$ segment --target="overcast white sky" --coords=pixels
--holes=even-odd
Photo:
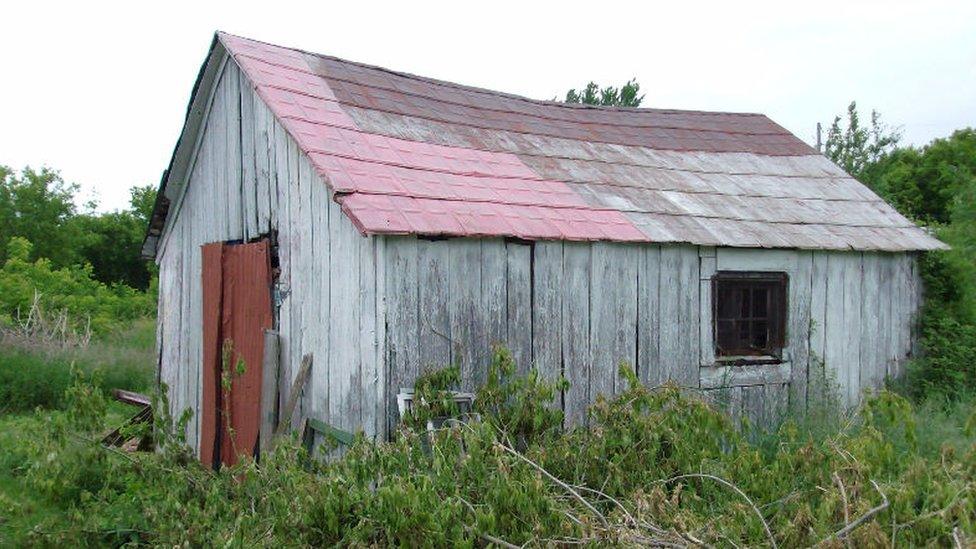
[[[216,29],[249,37],[446,80],[548,99],[591,80],[618,85],[635,75],[647,93],[645,107],[763,112],[812,144],[818,120],[826,124],[855,98],[865,113],[877,108],[889,124],[902,127],[907,143],[922,144],[961,127],[976,125],[976,1],[937,1],[699,2],[686,0],[665,2],[561,2],[548,5],[532,1],[450,2],[243,2],[51,2],[35,0],[4,5],[0,44],[0,165],[55,167],[108,209],[126,206],[129,186],[158,182],[180,132],[191,87]]]

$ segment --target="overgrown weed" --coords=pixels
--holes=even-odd
[[[62,406],[64,393],[72,385],[71,368],[73,367],[88,375],[98,372],[97,385],[107,393],[115,388],[138,391],[149,391],[155,376],[154,319],[141,319],[131,323],[127,328],[98,338],[83,346],[66,345],[31,339],[7,340],[0,345],[0,414],[31,410],[36,407],[55,408]]]
[[[814,432],[793,419],[778,428],[774,446],[762,448],[704,400],[669,385],[656,390],[642,387],[628,368],[620,370],[628,388],[612,398],[600,399],[589,411],[589,426],[563,431],[561,413],[544,399],[561,382],[514,374],[509,354],[499,350],[486,385],[479,390],[478,419],[434,429],[403,425],[391,443],[374,444],[361,437],[338,461],[313,460],[293,439],[283,442],[257,466],[251,459],[214,473],[195,462],[182,437],[181,421],[161,414],[155,431],[163,453],[121,455],[90,444],[84,428],[76,427],[79,436],[46,435],[21,456],[28,483],[70,502],[64,524],[39,528],[31,534],[37,543],[189,545],[364,545],[481,546],[491,543],[536,546],[552,544],[635,545],[652,543],[768,546],[829,545],[952,544],[954,534],[972,540],[976,518],[972,498],[976,469],[972,433],[930,456],[918,411],[904,397],[881,391],[838,427]],[[429,403],[439,402],[438,393],[453,388],[451,374],[428,375]],[[73,388],[73,405],[97,413],[100,392]],[[86,452],[99,452],[102,457],[79,460]],[[58,434],[57,423],[46,428]]]

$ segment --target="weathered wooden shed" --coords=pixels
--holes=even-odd
[[[314,362],[295,417],[314,418],[340,429],[384,438],[398,419],[396,396],[426,367],[459,363],[466,389],[484,379],[492,343],[506,344],[522,369],[536,368],[548,376],[564,375],[571,384],[559,400],[569,422],[580,422],[596,395],[620,389],[615,365],[626,360],[647,385],[671,379],[683,385],[726,393],[733,406],[753,415],[769,414],[791,401],[802,405],[813,385],[829,379],[846,403],[900,371],[912,352],[914,319],[922,298],[915,253],[944,246],[805,143],[763,115],[650,109],[601,108],[546,102],[429,79],[217,33],[194,90],[181,137],[164,178],[144,250],[160,267],[158,332],[160,381],[169,385],[173,411],[194,410],[188,434],[206,460],[221,452],[220,344],[228,338],[247,363],[247,373],[234,383],[231,407],[249,445],[269,434],[258,432],[257,397],[271,378],[281,407],[304,354]],[[265,328],[277,331],[278,372],[262,372]]]

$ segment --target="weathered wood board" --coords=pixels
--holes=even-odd
[[[914,349],[915,319],[922,295],[915,257],[907,254],[716,248],[674,244],[628,244],[487,239],[419,239],[413,236],[363,236],[349,220],[327,186],[232,61],[222,65],[194,151],[184,192],[175,200],[158,248],[160,275],[159,324],[160,381],[169,385],[174,411],[200,408],[202,372],[200,249],[203,244],[274,236],[278,274],[274,289],[275,329],[279,335],[279,407],[286,399],[303,354],[313,354],[316,362],[294,421],[305,415],[346,430],[362,429],[370,436],[386,437],[397,421],[396,393],[411,386],[425,367],[460,366],[464,389],[472,389],[485,379],[493,343],[509,347],[521,373],[535,367],[550,381],[564,376],[571,386],[555,398],[570,426],[586,421],[586,410],[599,394],[612,394],[623,389],[617,370],[622,362],[632,365],[642,383],[652,386],[669,381],[726,395],[736,409],[763,420],[776,416],[780,407],[794,408],[814,395],[833,389],[851,406],[864,390],[900,374]],[[732,372],[715,363],[712,318],[711,277],[720,270],[778,271],[789,274],[788,323],[783,365]],[[198,416],[187,427],[191,442],[199,436]],[[751,409],[757,401],[769,408]]]

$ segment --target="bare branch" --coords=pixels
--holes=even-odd
[[[889,500],[874,480],[870,480],[871,483],[882,498],[882,503],[868,511],[846,526],[817,543],[814,547],[818,547],[833,539],[838,539],[843,538],[876,514],[886,509],[889,505]]]
[[[844,522],[845,527],[850,524],[849,508],[849,504],[846,490],[839,476],[836,472],[832,472],[832,478],[839,488],[843,504]],[[850,548],[850,542],[848,539],[845,544]]]
[[[499,442],[495,442],[502,448],[509,453],[530,465],[540,472],[550,480],[558,485],[568,492],[598,518],[605,529],[610,530],[610,525],[605,516],[569,485],[555,477],[539,465],[515,450]]]
[[[733,490],[749,504],[758,518],[759,518],[764,528],[771,545],[775,549],[778,547],[772,532],[767,522],[759,509],[749,496],[735,485],[728,481],[719,477],[713,475],[701,473],[694,473],[680,475],[664,480],[657,482],[667,484],[679,480],[687,478],[698,478],[709,479],[719,483]]]

